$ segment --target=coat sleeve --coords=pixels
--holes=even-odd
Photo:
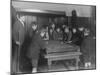
[[[70,41],[72,37],[72,34],[70,30],[68,37],[68,40],[66,41]]]
[[[45,47],[45,41],[43,41],[40,35],[38,35],[38,39],[37,40],[40,47],[40,48],[44,49]]]
[[[25,33],[25,31],[23,26],[20,22],[16,21],[18,22],[15,22],[12,32],[12,34],[14,42],[18,42],[16,41],[20,42],[21,45],[24,41]]]

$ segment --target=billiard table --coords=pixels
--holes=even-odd
[[[47,59],[48,63],[48,69],[50,70],[51,69],[52,61],[62,60],[75,59],[76,61],[76,69],[78,69],[78,64],[80,60],[79,56],[83,53],[80,52],[80,47],[76,45],[69,43],[64,43],[60,41],[46,41],[46,47],[45,45],[46,49],[46,54],[43,56]]]

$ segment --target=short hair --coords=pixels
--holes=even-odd
[[[22,14],[21,14],[17,12],[17,16],[16,14],[17,18],[20,18],[26,15]]]
[[[37,25],[37,22],[31,22],[31,25],[34,25],[32,24]]]

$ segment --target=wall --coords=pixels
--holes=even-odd
[[[33,2],[27,2],[19,1],[21,2],[17,1],[12,1],[12,5],[16,8],[20,8],[31,9],[35,9],[46,10],[59,11],[65,11],[67,16],[71,16],[71,12],[74,8],[77,12],[79,17],[91,17],[91,6],[77,5],[63,4],[47,3],[43,3]]]
[[[66,12],[66,14],[68,17],[68,22],[69,26],[71,22],[70,23],[70,18],[72,10],[75,9],[77,12],[78,17],[78,21],[77,25],[80,26],[84,26],[90,28],[93,32],[95,35],[95,23],[92,23],[96,20],[92,19],[93,18],[93,14],[96,14],[92,12],[95,12],[93,10],[93,6],[79,5],[65,4],[59,4],[55,3],[57,4],[53,3],[46,3],[32,2],[27,2],[19,1],[21,2],[17,1],[12,1],[12,4],[15,8],[19,8],[24,9],[22,8],[27,9],[34,9],[45,10],[58,11],[62,11]],[[39,20],[41,21],[39,24],[41,24],[41,23],[42,21],[43,20]]]

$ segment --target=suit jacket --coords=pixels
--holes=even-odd
[[[54,36],[54,40],[62,40],[63,39],[63,35],[62,32],[57,32],[55,31],[53,35]]]
[[[70,41],[72,36],[72,34],[70,30],[68,33],[63,32],[63,41]]]
[[[12,31],[12,34],[14,42],[19,41],[21,44],[21,46],[24,41],[25,33],[25,29],[22,23],[18,20],[14,23]]]
[[[39,33],[33,33],[33,36],[32,37],[30,46],[29,46],[27,54],[28,58],[33,59],[38,59],[39,55],[40,49],[44,48],[45,44],[43,40],[41,38]]]
[[[80,46],[83,40],[84,36],[83,37],[83,32],[77,31],[76,33],[72,33],[72,39],[71,37],[72,43],[76,44]]]
[[[97,43],[94,41],[97,41],[90,36],[86,37],[85,37],[81,45],[81,51],[84,57],[84,61],[86,62],[91,61],[92,62],[93,61],[94,63],[95,59],[95,49],[96,51],[95,47],[96,49],[95,45],[96,47],[95,43]]]
[[[18,62],[19,62],[19,68],[22,71],[22,66],[25,65],[22,62],[27,63],[23,61],[24,60],[23,57],[22,57],[24,53],[23,53],[23,49],[22,50],[23,42],[24,42],[24,38],[25,38],[25,29],[22,23],[17,18],[14,24],[13,24],[13,27],[12,27],[12,39],[13,39],[13,46],[14,46],[14,49],[12,50],[14,54],[14,58],[13,58],[14,59],[13,62],[15,62],[15,64],[18,64]],[[21,45],[20,45],[20,47],[16,45],[17,40],[18,42],[20,42]],[[17,68],[17,66],[15,65],[14,68]],[[18,57],[18,55],[20,56]],[[15,44],[15,46],[14,45]],[[19,61],[17,62],[17,61]],[[25,52],[25,51],[24,51]],[[20,52],[20,53],[19,52]],[[19,59],[18,59],[19,58]]]

